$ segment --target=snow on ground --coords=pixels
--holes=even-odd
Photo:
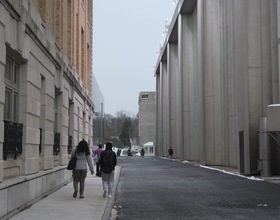
[[[225,173],[227,174],[236,176],[244,178],[251,180],[260,181],[265,181],[262,179],[260,179],[253,176],[247,177],[249,176],[245,176],[237,173],[231,172],[216,168],[206,166],[200,165],[199,165],[200,167],[212,170],[214,170]]]
[[[264,179],[257,178],[253,176],[245,176],[238,173],[232,172],[217,168],[206,166],[200,164],[193,164],[196,166],[199,166],[206,169],[214,170],[225,173],[227,174],[236,176],[244,178],[251,180],[258,181],[264,181]],[[182,163],[187,163],[192,164],[194,163],[192,163],[188,161],[182,161]],[[160,157],[163,159],[169,159],[171,158],[165,157]]]

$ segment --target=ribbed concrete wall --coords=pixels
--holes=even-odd
[[[157,148],[164,149],[162,155],[165,156],[166,144],[170,144],[174,149],[175,157],[182,160],[195,160],[203,164],[225,166],[240,168],[242,163],[245,173],[255,173],[257,169],[257,161],[259,156],[258,135],[258,118],[266,116],[266,105],[279,102],[279,81],[277,28],[279,2],[275,0],[266,1],[258,0],[250,0],[246,1],[234,0],[222,1],[218,0],[204,1],[181,0],[178,4],[167,38],[157,64],[156,74],[161,86],[157,91],[159,99],[157,113],[161,115],[157,123],[158,130],[163,129],[163,133],[158,133],[157,142],[162,144]],[[168,69],[162,68],[164,64]]]

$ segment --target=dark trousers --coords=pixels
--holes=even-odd
[[[80,195],[83,195],[85,186],[85,179],[87,175],[87,170],[73,170],[73,181],[74,191],[78,192],[78,183],[80,183],[80,188],[79,193],[80,191]]]
[[[99,162],[96,162],[96,175],[100,177],[101,177],[101,171]]]

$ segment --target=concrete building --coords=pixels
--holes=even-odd
[[[145,91],[141,92],[140,91],[138,105],[139,103],[139,144],[142,148],[144,144],[148,142],[155,142],[156,138],[156,96],[155,92],[149,91]]]
[[[240,173],[251,174],[258,173],[259,145],[259,118],[267,116],[267,105],[279,103],[279,58],[280,2],[276,0],[229,0],[225,1],[213,0],[179,0],[157,63],[156,68],[157,131],[156,149],[158,155],[168,156],[168,147],[172,146],[174,151],[174,157],[182,160],[197,161],[202,164],[238,168]]]
[[[71,180],[71,172],[66,170],[70,150],[82,139],[92,142],[92,116],[93,104],[91,99],[92,27],[92,0],[71,1],[56,0],[52,1],[38,0],[0,0],[0,218],[5,219],[42,198]]]

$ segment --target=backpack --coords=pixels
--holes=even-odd
[[[103,157],[102,160],[102,165],[101,170],[105,173],[111,173],[113,171],[114,167],[114,152],[109,152],[111,153],[103,154],[102,157]]]

